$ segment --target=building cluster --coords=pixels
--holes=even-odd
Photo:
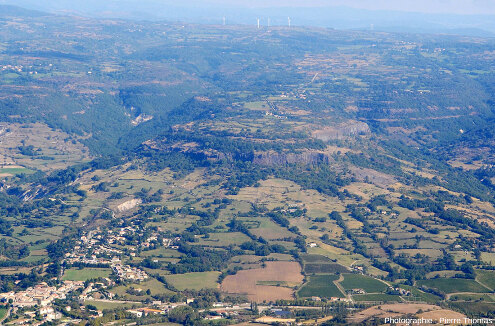
[[[88,285],[82,292],[79,296],[80,301],[92,300],[96,299],[91,295],[95,292],[102,289],[106,289],[107,287],[116,284],[111,280],[105,277],[104,282],[89,283]],[[105,292],[106,296],[110,298],[114,295],[108,292]]]
[[[117,264],[113,264],[112,267],[113,272],[121,279],[133,281],[142,281],[148,278],[148,275],[143,271],[137,268],[126,265]]]
[[[333,302],[352,302],[352,300],[348,298],[336,297],[331,297],[326,300]],[[311,301],[320,302],[323,300],[321,298],[317,296],[313,296],[312,298],[311,296]]]
[[[17,292],[0,293],[0,301],[11,304],[12,313],[17,313],[20,308],[25,318],[18,321],[21,323],[30,323],[34,318],[41,317],[41,321],[38,320],[38,324],[55,320],[62,318],[62,314],[60,312],[56,311],[52,304],[56,299],[65,299],[68,294],[84,287],[84,282],[78,281],[65,281],[59,286],[48,286],[45,282],[40,283],[33,287],[30,287],[23,291]]]
[[[140,318],[144,316],[147,316],[151,314],[164,314],[166,313],[160,310],[148,308],[143,308],[141,309],[130,309],[126,311],[130,313],[134,316]]]
[[[36,311],[30,310],[31,311],[26,311],[22,314],[28,318],[22,319],[17,323],[22,324],[26,324],[30,322],[36,318],[38,313],[42,318],[42,321],[37,323],[39,324],[46,323],[44,322],[49,322],[62,318],[62,314],[54,309],[53,307],[49,306],[45,307],[42,307]]]
[[[24,68],[24,66],[20,65],[3,65],[2,67],[2,71],[11,71],[22,72]]]
[[[92,300],[91,293],[107,286],[103,283],[89,283],[85,289],[85,282],[79,281],[65,281],[59,286],[49,286],[43,282],[27,289],[16,293],[12,292],[4,293],[0,294],[0,301],[5,304],[9,303],[12,308],[11,314],[17,314],[21,316],[21,319],[16,320],[16,324],[42,325],[43,323],[61,319],[63,317],[62,313],[56,310],[53,304],[56,299],[65,300],[69,294],[77,290],[83,289],[78,299],[82,301],[88,300]],[[64,309],[68,312],[72,309],[68,306]],[[107,283],[112,284],[111,280],[107,279]],[[99,316],[103,315],[99,311]],[[79,320],[73,320],[75,323]]]
[[[140,243],[135,245],[128,245],[128,237],[138,235],[143,237],[143,233],[133,226],[128,226],[126,227],[122,227],[116,230],[107,230],[105,233],[99,229],[88,232],[87,234],[81,237],[79,243],[74,247],[74,252],[69,254],[68,257],[77,253],[87,254],[89,250],[93,254],[99,256],[119,256],[124,253],[122,250],[110,247],[110,245],[127,245],[126,249],[132,252],[137,251],[137,247],[144,249],[150,248],[154,244],[159,244],[171,249],[175,249],[179,248],[175,244],[180,241],[180,237],[170,238],[161,237],[159,232],[154,232],[147,236],[145,240],[140,241]]]
[[[166,238],[163,239],[163,244],[166,248],[175,249],[179,249],[179,246],[175,245],[177,243],[182,239],[180,237],[176,237],[172,239]]]
[[[272,116],[278,119],[287,119],[287,116],[278,115],[268,111],[266,111],[265,114],[267,116]]]
[[[364,274],[365,270],[365,267],[360,265],[353,265],[352,267],[351,265],[351,270],[358,273]]]
[[[68,293],[84,287],[84,282],[78,281],[64,281],[60,287],[49,286],[43,282],[38,284],[23,291],[17,292],[0,293],[0,301],[11,303],[13,307],[18,307],[20,308],[25,307],[42,306],[42,307],[50,305],[55,299],[65,299]]]
[[[160,229],[152,232],[144,232],[136,226],[127,226],[111,230],[102,230],[98,228],[82,235],[70,252],[66,253],[62,263],[64,267],[68,265],[110,267],[116,277],[124,281],[138,282],[147,280],[149,277],[145,271],[139,268],[124,264],[121,260],[123,256],[135,256],[138,252],[152,249],[157,245],[169,248],[178,248],[177,244],[181,238],[164,238]],[[79,290],[77,299],[81,302],[99,300],[106,302],[117,302],[113,293],[102,290],[116,284],[113,280],[106,278],[99,283],[90,282],[89,284],[81,281],[65,281],[56,286],[49,286],[45,281],[20,292],[10,292],[0,294],[0,303],[10,304],[12,314],[23,316],[18,321],[27,324],[36,324],[40,319],[44,322],[62,319],[61,313],[55,309],[54,303],[55,299],[65,299]],[[151,314],[166,314],[171,309],[175,308],[177,304],[164,304],[155,301],[150,307],[137,309],[129,312],[140,318]]]
[[[99,230],[90,231],[86,235],[82,236],[72,252],[65,254],[65,262],[69,264],[74,264],[79,263],[87,265],[107,265],[111,267],[116,276],[123,280],[136,281],[142,281],[147,279],[148,275],[141,269],[122,264],[120,257],[124,254],[123,250],[110,247],[108,244],[120,244],[126,241],[125,235],[134,233],[138,231],[134,227],[130,226],[114,231],[110,230],[105,234]],[[159,237],[157,233],[152,233],[146,240],[138,245],[143,248],[149,248],[152,243],[158,241]],[[164,238],[162,242],[165,247],[179,248],[173,244],[181,240],[179,238],[172,239]],[[135,246],[129,246],[130,256],[135,256],[137,250]]]
[[[353,288],[355,289],[351,289],[349,292],[352,294],[360,295],[361,294],[366,294],[366,291],[364,289],[358,288]]]
[[[407,290],[397,287],[389,287],[387,291],[388,294],[397,295],[406,296],[410,296],[411,294],[411,292]]]
[[[37,75],[38,73],[39,72],[32,69],[36,69],[34,66],[30,65],[31,66],[17,65],[13,65],[9,64],[7,65],[1,65],[0,67],[0,71],[13,72],[21,73],[24,71],[29,71],[30,76],[31,75]],[[40,64],[38,68],[45,68],[47,67]],[[53,64],[49,64],[48,67],[53,67]]]

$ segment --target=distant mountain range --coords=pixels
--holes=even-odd
[[[39,17],[45,15],[47,15],[47,13],[41,11],[35,10],[31,10],[11,5],[0,5],[0,17],[14,16],[21,17]]]
[[[222,24],[224,20],[228,24],[256,24],[258,17],[262,26],[270,25],[287,25],[289,16],[293,25],[298,25],[344,29],[373,29],[378,31],[424,33],[440,33],[487,37],[495,37],[495,16],[489,15],[430,14],[394,11],[373,11],[346,7],[300,8],[289,7],[279,8],[245,8],[237,6],[217,6],[191,1],[185,4],[179,4],[167,0],[163,1],[153,0],[144,1],[126,0],[113,0],[103,1],[89,0],[85,1],[53,0],[40,1],[30,0],[0,0],[0,4],[21,6],[28,9],[23,14],[38,15],[42,14],[33,10],[64,14],[74,14],[102,18],[115,18],[145,20],[160,20],[181,21],[195,23]],[[14,14],[21,9],[12,7],[5,7],[0,15]]]

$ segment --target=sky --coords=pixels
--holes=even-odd
[[[416,12],[429,13],[481,14],[495,14],[495,0],[251,0],[247,1],[239,0],[205,0],[200,2],[208,2],[225,5],[233,5],[233,4],[250,7],[319,7],[344,6],[363,9],[374,10],[386,10]]]

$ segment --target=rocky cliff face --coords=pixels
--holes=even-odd
[[[333,127],[329,127],[319,130],[313,132],[313,137],[314,137],[323,141],[328,141],[334,139],[340,139],[344,138],[358,135],[363,134],[370,134],[371,132],[370,128],[366,123],[357,121],[352,121]]]

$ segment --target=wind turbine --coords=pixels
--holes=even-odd
[[[261,19],[257,18],[257,28],[260,29],[260,20]]]
[[[288,17],[288,23],[289,29],[291,26],[291,19],[292,18]]]

